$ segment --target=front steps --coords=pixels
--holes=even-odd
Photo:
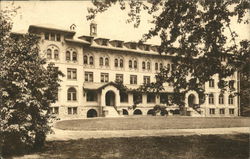
[[[103,111],[104,111],[104,116],[107,117],[122,117],[122,115],[120,115],[116,109],[112,106],[106,106]]]

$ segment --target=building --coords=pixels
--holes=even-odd
[[[170,60],[171,56],[165,55],[160,55],[157,51],[157,46],[144,44],[140,44],[133,42],[126,42],[118,40],[113,40],[97,37],[97,24],[92,22],[90,26],[90,36],[81,36],[75,39],[75,25],[71,26],[69,30],[33,25],[29,25],[29,32],[41,36],[41,56],[46,58],[54,63],[66,76],[62,78],[61,86],[58,95],[58,101],[52,105],[51,112],[57,115],[59,118],[64,119],[95,117],[113,117],[125,115],[147,115],[152,114],[152,108],[156,105],[166,105],[165,103],[171,96],[173,89],[170,84],[164,83],[165,91],[158,95],[151,93],[145,94],[140,97],[133,95],[133,93],[123,93],[117,87],[114,81],[121,81],[129,88],[137,88],[141,84],[155,81],[155,74],[163,67],[173,67]],[[214,79],[205,84],[206,93],[209,94],[206,98],[205,103],[200,104],[198,94],[192,90],[185,95],[185,100],[187,111],[186,115],[193,116],[219,117],[234,116],[238,116],[239,109],[238,98],[233,96],[229,93],[220,94],[220,89],[217,88],[218,77],[214,75]],[[168,106],[166,110],[169,115],[181,114],[179,107],[175,106]],[[232,77],[227,79],[231,81],[230,87],[238,88],[238,76],[236,72]],[[135,110],[127,108],[133,105],[133,101],[138,99],[142,101]],[[199,105],[199,109],[195,109],[190,106],[190,102]]]

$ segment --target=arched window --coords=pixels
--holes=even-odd
[[[209,96],[209,104],[214,104],[214,96],[215,95],[211,94]]]
[[[109,66],[109,60],[106,56],[105,61],[105,66]]]
[[[163,67],[163,64],[161,62],[160,65],[160,71]]]
[[[89,59],[89,64],[92,65],[94,64],[94,61],[93,56],[90,56]]]
[[[132,68],[132,60],[129,60],[129,68]]]
[[[144,65],[146,65],[144,61],[142,63],[142,69],[146,69],[146,66]]]
[[[48,59],[52,59],[52,53],[51,49],[47,49],[47,57]]]
[[[150,70],[150,62],[147,62],[147,70]]]
[[[137,69],[137,62],[138,61],[134,60],[134,69]]]
[[[120,67],[123,68],[123,59],[120,59]]]
[[[77,53],[75,52],[73,52],[72,60],[75,61],[77,61]]]
[[[100,57],[99,61],[99,65],[102,66],[103,66],[103,57]]]
[[[155,69],[157,72],[158,68],[158,63],[155,63]]]
[[[118,67],[118,59],[115,59],[115,65],[114,63],[115,67]]]
[[[68,51],[66,51],[66,60],[69,61],[70,59],[70,52]]]
[[[67,97],[68,101],[76,101],[77,100],[76,96],[76,92],[77,93],[75,88],[72,87],[68,89],[68,93]]]
[[[59,58],[59,52],[56,48],[54,51],[54,59],[58,60]]]
[[[87,55],[84,55],[84,59],[83,60],[84,64],[88,64],[88,59]]]
[[[229,95],[228,100],[228,104],[233,105],[234,103],[233,95]]]
[[[219,96],[219,104],[224,104],[224,96],[225,95],[221,94]]]

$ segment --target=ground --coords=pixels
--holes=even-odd
[[[239,127],[250,127],[250,118],[242,117],[227,117],[223,118],[219,117],[215,118],[207,117],[206,118],[202,117],[186,117],[180,116],[176,117],[148,116],[128,116],[130,117],[116,118],[104,118],[82,119],[74,120],[60,121],[55,124],[55,127],[60,129],[67,130],[141,130],[164,129],[185,129],[208,128],[218,128]]]
[[[41,159],[54,158],[58,159],[73,158],[96,159],[183,159],[249,159],[250,140],[249,136],[250,128],[250,118],[236,117],[238,118],[202,118],[184,117],[138,116],[134,117],[116,118],[101,118],[73,120],[58,121],[54,126],[55,134],[49,135],[45,147],[39,152],[28,154],[21,156],[13,157],[19,159]]]
[[[177,136],[155,137],[141,137],[119,138],[84,139],[64,141],[51,141],[47,142],[45,148],[39,153],[17,157],[22,159],[33,158],[45,159],[49,158],[64,159],[69,158],[100,159],[248,159],[249,155],[249,134],[239,134],[237,135],[209,135]]]

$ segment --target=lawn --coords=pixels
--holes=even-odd
[[[250,118],[244,117],[227,117],[223,118],[219,117],[218,118],[204,117],[173,117],[151,116],[130,116],[132,117],[110,118],[100,118],[86,119],[68,120],[56,122],[54,126],[57,128],[67,130],[135,130],[170,129],[176,129],[197,128],[216,128],[239,127],[250,127]]]
[[[45,148],[41,152],[21,157],[20,155],[18,158],[26,159],[27,158],[40,158],[44,159],[51,158],[62,159],[66,158],[103,159],[248,159],[249,155],[249,135],[245,134],[239,134],[237,135],[206,135],[200,136],[196,135],[192,136],[179,136],[157,137],[143,137],[121,138],[109,138],[80,140],[60,141],[53,141],[47,142]]]

